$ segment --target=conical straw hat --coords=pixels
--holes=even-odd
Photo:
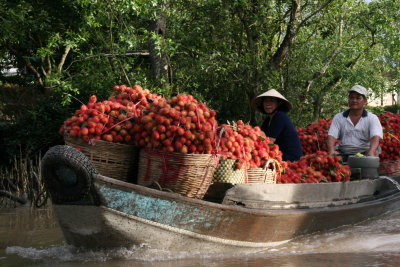
[[[288,112],[292,107],[291,103],[281,94],[276,90],[272,89],[256,97],[252,100],[251,105],[253,108],[260,112],[265,113],[263,106],[263,103],[264,97],[274,97],[283,100],[281,105],[278,109],[284,112]]]

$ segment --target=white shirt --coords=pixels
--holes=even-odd
[[[370,141],[374,136],[378,136],[383,140],[383,132],[381,124],[378,117],[374,114],[371,113],[364,110],[362,116],[356,125],[354,126],[349,116],[349,109],[343,112],[335,115],[329,130],[328,135],[340,140],[338,150],[345,154],[355,154],[359,152],[362,153],[366,151],[370,148]]]

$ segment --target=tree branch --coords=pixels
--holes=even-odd
[[[45,61],[41,60],[42,64],[40,65],[40,69],[44,77],[48,76],[47,75],[47,73],[45,69],[44,68],[44,62]]]
[[[25,204],[29,201],[26,198],[20,197],[12,193],[5,190],[0,190],[0,197],[5,197],[9,199],[19,203],[21,204]]]
[[[57,67],[57,73],[61,73],[63,66],[68,55],[70,51],[71,47],[67,46],[64,50],[64,52]]]
[[[371,28],[367,27],[370,30],[371,34],[371,44],[365,48],[362,52],[360,52],[356,58],[348,63],[346,66],[347,68],[352,69],[353,69],[358,61],[362,56],[363,55],[369,52],[369,50],[373,48],[376,44],[377,43],[375,37],[376,30],[375,30]]]
[[[319,8],[309,15],[304,19],[300,22],[299,27],[300,28],[305,25],[305,23],[313,17],[318,13],[324,9],[330,4],[334,1],[333,0],[329,0]]]
[[[142,51],[140,52],[134,52],[118,54],[114,54],[102,53],[95,55],[88,56],[82,59],[75,60],[71,62],[70,63],[66,68],[67,71],[74,63],[83,61],[91,58],[100,57],[105,57],[112,58],[118,56],[140,56],[148,56],[151,54],[147,51]],[[179,54],[181,53],[176,53]]]
[[[305,19],[300,22],[300,17],[302,9],[302,0],[292,0],[292,4],[289,23],[288,23],[285,36],[281,44],[276,52],[273,56],[270,63],[270,69],[275,70],[280,68],[282,63],[286,57],[289,52],[291,47],[295,41],[297,34],[302,26],[313,17],[322,10],[326,8],[327,6],[333,2],[333,0],[329,0],[316,10],[312,13],[308,15]]]
[[[338,74],[327,84],[325,85],[318,95],[314,97],[314,109],[313,118],[315,119],[319,117],[321,108],[321,100],[326,93],[327,92],[336,88],[340,83],[342,79],[342,75]],[[352,60],[351,60],[344,66],[349,69],[354,69],[357,63],[364,54],[368,53],[369,50],[376,45],[375,34],[375,30],[374,31],[371,27],[371,36],[372,40],[370,45],[368,46],[361,52]]]
[[[50,55],[48,55],[46,56],[47,60],[47,64],[48,68],[47,69],[47,75],[50,75],[52,72],[52,66],[51,62]]]
[[[44,86],[44,84],[41,76],[38,70],[32,65],[28,59],[24,58],[24,62],[25,61],[27,66],[35,75],[38,81],[41,86]]]
[[[312,85],[315,81],[316,80],[324,76],[325,75],[328,68],[333,61],[335,57],[340,50],[340,47],[336,47],[329,58],[328,59],[324,66],[318,71],[314,73],[312,77],[308,80],[307,81],[305,86],[306,88],[306,92],[308,92]]]
[[[296,35],[298,31],[298,22],[301,11],[301,6],[302,0],[292,0],[292,4],[290,18],[289,22],[286,29],[286,34],[281,44],[276,52],[272,57],[270,64],[270,69],[275,70],[280,68],[282,63],[286,57],[291,47],[294,42]]]

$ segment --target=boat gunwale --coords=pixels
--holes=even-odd
[[[93,177],[101,183],[106,184],[112,187],[127,192],[135,191],[141,194],[164,199],[180,202],[184,202],[200,206],[206,206],[211,208],[220,209],[228,211],[245,213],[253,215],[270,216],[278,216],[281,214],[305,214],[325,212],[338,212],[345,210],[363,208],[367,206],[373,206],[396,200],[400,201],[400,190],[392,190],[380,197],[365,201],[334,206],[311,208],[299,208],[277,209],[259,209],[216,203],[204,200],[187,197],[179,194],[150,188],[136,184],[126,182],[99,174],[98,174]]]

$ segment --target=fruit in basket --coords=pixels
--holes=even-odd
[[[215,117],[216,113],[208,108],[205,104],[199,103],[193,96],[181,94],[176,96],[169,100],[159,98],[142,110],[142,115],[137,120],[132,132],[135,146],[153,148],[171,152],[188,153],[196,153],[194,154],[204,153],[209,154],[213,152],[215,148],[215,134],[217,126],[217,122]],[[208,114],[207,119],[203,114]]]
[[[73,138],[80,138],[87,143],[92,139],[120,143],[133,144],[132,131],[133,125],[136,123],[136,119],[141,116],[141,111],[149,106],[149,101],[158,101],[163,98],[155,94],[151,94],[148,89],[144,89],[140,86],[136,85],[131,88],[124,85],[113,87],[114,93],[106,100],[101,102],[97,102],[97,98],[94,94],[89,98],[88,105],[84,104],[74,113],[72,117],[65,120],[59,131],[60,135],[67,135]]]
[[[218,130],[219,136],[221,136],[219,141],[218,152],[222,157],[224,159],[229,159],[236,160],[236,169],[247,168],[256,168],[263,167],[269,159],[274,159],[279,162],[283,169],[286,165],[286,163],[282,161],[282,154],[277,144],[272,144],[258,126],[254,127],[244,123],[244,122],[240,120],[230,124],[222,124]]]

